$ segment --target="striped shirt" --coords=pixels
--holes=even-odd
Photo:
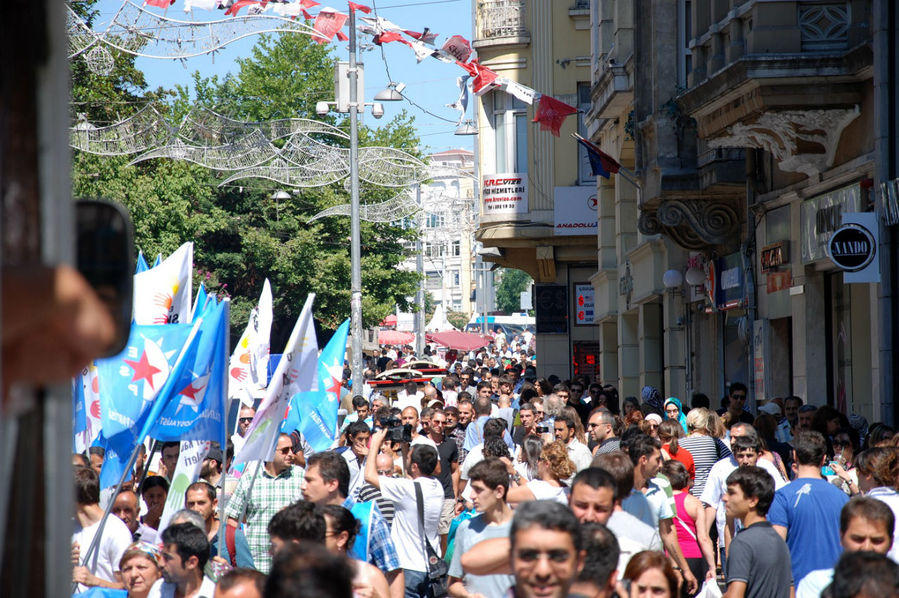
[[[678,446],[687,450],[693,457],[695,469],[695,477],[694,484],[690,491],[692,495],[698,498],[702,495],[709,473],[716,462],[720,459],[730,457],[731,453],[724,443],[713,437],[704,435],[693,435],[678,440]]]

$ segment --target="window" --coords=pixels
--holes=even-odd
[[[688,77],[692,70],[692,51],[689,46],[691,40],[693,36],[692,31],[692,0],[678,0],[678,62],[677,66],[678,86],[683,89],[687,88]]]
[[[451,248],[451,256],[455,257],[459,257],[461,254],[461,245],[460,241],[453,241]]]
[[[528,129],[527,114],[527,105],[513,96],[501,91],[491,92],[493,107],[493,121],[495,148],[496,172],[500,173],[506,172],[527,173],[527,133]]]
[[[591,85],[589,82],[580,82],[577,84],[578,104],[578,134],[585,138],[588,138],[587,130],[584,119],[585,115],[589,112],[592,106],[590,93]],[[586,149],[580,143],[577,144],[578,160],[578,183],[581,185],[596,185],[596,177],[592,174],[592,170]]]

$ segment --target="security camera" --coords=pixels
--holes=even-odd
[[[327,102],[323,101],[316,102],[316,113],[320,116],[324,116],[328,114],[329,110],[329,106]]]
[[[379,119],[383,117],[384,113],[384,109],[382,104],[377,102],[372,105],[372,114],[374,118]]]

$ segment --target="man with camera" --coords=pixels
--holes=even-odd
[[[438,541],[438,527],[444,496],[443,485],[433,476],[439,462],[438,452],[433,446],[422,444],[411,447],[409,469],[410,479],[393,478],[378,475],[375,458],[366,460],[364,473],[366,481],[379,489],[384,497],[394,503],[396,511],[391,531],[391,537],[396,548],[404,575],[407,596],[430,596],[428,544],[434,551]],[[387,434],[387,430],[381,429],[372,434],[370,454],[377,454]],[[423,512],[423,529],[419,522],[419,504]]]

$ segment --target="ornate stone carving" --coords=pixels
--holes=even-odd
[[[719,201],[704,199],[666,199],[654,210],[642,210],[638,222],[638,229],[644,234],[664,234],[686,249],[699,250],[714,246],[727,245],[740,238],[740,219],[736,210],[729,204]]]
[[[765,112],[754,123],[739,123],[729,126],[725,135],[707,140],[710,148],[729,147],[747,147],[764,149],[776,157],[778,167],[785,172],[800,172],[812,178],[833,165],[836,150],[843,131],[860,113],[859,106],[849,109],[830,109]]]

